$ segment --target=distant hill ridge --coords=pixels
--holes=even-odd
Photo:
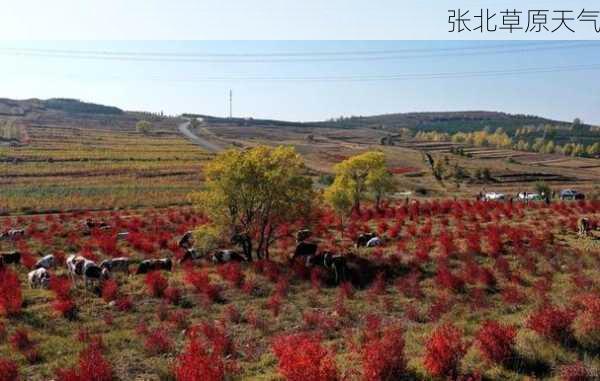
[[[76,99],[62,98],[53,98],[45,100],[37,99],[15,100],[4,98],[0,98],[0,115],[20,117],[25,116],[29,113],[34,112],[41,113],[45,111],[61,111],[68,114],[89,114],[112,115],[122,115],[124,111],[116,107],[84,102]]]

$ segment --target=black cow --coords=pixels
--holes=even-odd
[[[248,257],[241,253],[231,250],[220,250],[212,254],[211,260],[216,263],[224,263],[233,261],[240,262],[245,262],[249,261]]]
[[[153,259],[143,260],[139,265],[137,270],[137,274],[145,274],[152,271],[158,270],[162,270],[171,271],[172,269],[172,262],[170,258],[165,258],[161,259]]]
[[[315,243],[300,242],[296,247],[293,257],[293,259],[300,257],[307,257],[314,256],[317,252],[318,245]]]
[[[184,254],[179,260],[180,263],[183,263],[187,261],[192,261],[197,259],[201,257],[200,256],[199,254],[196,250],[192,248],[188,248],[187,250],[186,248]]]
[[[252,260],[252,244],[251,239],[248,233],[237,233],[232,236],[230,240],[231,244],[239,245],[242,249],[244,257],[248,260]]]
[[[19,264],[21,260],[21,256],[20,252],[16,251],[13,252],[5,253],[0,254],[0,265],[15,264]]]
[[[357,248],[366,246],[368,241],[377,236],[376,234],[372,233],[363,233],[359,235],[356,241],[356,246]]]

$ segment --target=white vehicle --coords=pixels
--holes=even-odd
[[[518,199],[522,201],[523,201],[530,200],[528,201],[537,200],[542,200],[542,196],[541,195],[537,193],[521,192],[522,193],[518,193]]]
[[[493,201],[497,201],[506,199],[506,198],[505,194],[496,192],[489,192],[484,194],[484,199],[486,200]]]

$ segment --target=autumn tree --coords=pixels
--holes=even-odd
[[[393,192],[395,187],[391,173],[387,169],[383,152],[375,151],[371,151],[351,157],[336,165],[334,168],[336,175],[334,183],[326,190],[325,197],[332,206],[339,211],[349,206],[353,210],[360,211],[360,203],[372,195],[378,208],[381,200],[386,194]]]
[[[251,240],[251,246],[255,247],[257,256],[268,257],[268,251],[271,244],[278,239],[278,227],[298,220],[308,215],[315,200],[315,194],[312,188],[312,181],[305,173],[305,167],[302,159],[293,148],[280,146],[276,148],[259,146],[245,150],[228,150],[221,153],[204,167],[205,182],[203,190],[192,195],[192,200],[210,219],[216,228],[225,234],[246,233]]]

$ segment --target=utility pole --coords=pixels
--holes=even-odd
[[[229,118],[232,119],[232,91],[230,88],[229,97]]]

